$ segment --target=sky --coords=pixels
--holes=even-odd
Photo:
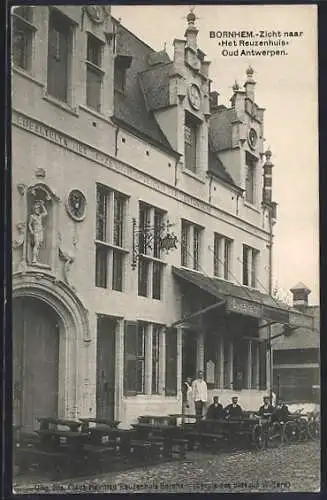
[[[241,86],[244,82],[246,70],[250,63],[255,72],[257,105],[266,109],[264,127],[265,147],[272,150],[273,173],[273,198],[278,204],[278,218],[274,230],[275,237],[274,244],[273,271],[274,281],[283,296],[287,298],[288,290],[298,282],[302,282],[310,288],[309,304],[319,304],[319,264],[318,135],[317,23],[317,11],[315,5],[195,5],[196,23],[198,30],[198,47],[206,53],[206,59],[211,61],[210,70],[213,90],[218,90],[220,104],[229,105],[233,84],[236,79]],[[113,16],[121,19],[122,24],[154,49],[161,50],[165,47],[169,55],[173,56],[173,40],[184,36],[189,5],[132,5],[113,5],[112,10]],[[287,56],[254,56],[248,57],[233,55],[223,56],[217,38],[209,38],[209,31],[245,31],[260,31],[303,32],[302,36],[290,39],[286,48]],[[250,47],[259,50],[263,47]]]

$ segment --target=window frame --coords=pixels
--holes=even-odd
[[[257,204],[256,203],[256,181],[257,161],[256,157],[247,151],[246,152],[246,156],[245,185],[245,199],[246,203],[253,205]]]
[[[33,54],[34,36],[37,29],[33,23],[34,19],[34,11],[32,6],[17,6],[15,10],[12,13],[12,40],[11,59],[14,67],[31,74],[33,70]],[[16,55],[15,50],[15,43],[14,41],[16,29],[17,26],[19,26],[25,36],[23,44],[23,57],[26,63],[22,65],[17,63]],[[21,15],[16,11],[19,9],[27,9],[30,14],[26,17]]]
[[[95,287],[109,289],[113,291],[121,292],[125,292],[126,275],[126,256],[130,251],[125,248],[126,234],[127,229],[126,225],[128,196],[100,183],[96,183],[96,227],[95,244],[96,248],[95,263],[96,272],[95,279]],[[98,281],[98,253],[105,252],[107,256],[106,273],[106,278],[103,285],[97,284],[101,282],[101,277]],[[115,199],[119,199],[122,204],[120,222],[120,234],[119,241],[115,239]],[[99,200],[102,207],[101,211],[98,210]],[[117,274],[117,268],[121,270]]]
[[[149,204],[140,200],[138,213],[139,221],[138,248],[139,252],[138,261],[138,296],[150,298],[153,300],[162,300],[163,294],[164,267],[165,263],[160,246],[158,236],[161,232],[167,216],[167,212],[160,208]],[[142,282],[142,269],[147,269]],[[155,283],[155,278],[159,276],[159,283]],[[153,271],[157,268],[157,272]]]
[[[99,39],[91,32],[87,32],[86,55],[85,63],[86,65],[86,103],[87,107],[91,108],[101,114],[102,106],[103,78],[105,73],[103,69],[103,59],[104,45],[103,41]],[[99,87],[98,88],[97,103],[93,105],[92,100],[94,96],[90,91],[93,82],[89,80],[91,74],[97,78],[98,78]],[[88,44],[93,43],[98,45],[95,50],[97,50],[97,61],[89,59],[89,51],[90,45]]]
[[[232,250],[233,240],[227,236],[214,232],[214,276],[227,281],[231,281],[231,268]],[[221,276],[220,268],[223,268],[223,272]],[[224,243],[223,248],[222,247],[222,242]]]
[[[186,110],[184,117],[184,168],[191,172],[195,174],[198,173],[198,167],[199,161],[198,157],[199,153],[199,137],[200,133],[201,121],[193,114]],[[190,142],[187,141],[187,133],[188,129],[190,134]]]
[[[48,37],[47,68],[47,94],[60,102],[72,106],[72,98],[73,58],[75,27],[74,22],[62,12],[53,7],[50,7],[49,12]],[[58,43],[60,46],[60,36],[65,36],[65,40],[67,52],[67,56],[66,60],[65,69],[66,74],[65,85],[60,89],[61,82],[59,85],[58,83],[58,79],[53,79],[55,75],[62,75],[62,71],[58,71],[58,67],[50,69],[52,59],[60,60],[60,54],[55,57],[51,56],[50,38],[51,26],[55,32],[59,33],[59,37],[57,37],[57,46],[56,50],[58,50]],[[63,89],[64,97],[59,95]],[[53,28],[55,24],[57,28]]]

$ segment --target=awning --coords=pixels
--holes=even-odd
[[[218,299],[226,301],[226,311],[253,317],[270,322],[285,324],[296,327],[300,327],[313,328],[313,317],[296,310],[279,301],[276,300],[268,294],[264,294],[258,290],[251,289],[247,287],[234,284],[230,282],[216,278],[211,278],[200,273],[186,269],[173,266],[172,271],[174,275],[188,283],[196,286],[200,289],[212,295]]]

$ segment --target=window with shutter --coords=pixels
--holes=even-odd
[[[165,392],[166,396],[177,396],[177,332],[176,328],[170,328],[166,330],[166,373]]]
[[[126,396],[137,395],[137,367],[138,331],[138,326],[137,322],[125,321],[124,344],[124,363],[125,367],[124,372],[124,393]]]

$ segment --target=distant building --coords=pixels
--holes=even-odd
[[[315,402],[319,399],[320,377],[320,306],[316,305],[312,306],[308,305],[308,298],[310,291],[303,283],[299,283],[291,289],[293,296],[293,303],[294,307],[308,314],[312,314],[314,322],[313,328],[309,328],[301,327],[293,331],[290,336],[284,336],[276,338],[273,342],[273,362],[274,390],[279,398],[291,402]],[[277,329],[273,332],[276,333]]]
[[[20,6],[13,10],[12,144],[14,423],[32,430],[37,416],[56,415],[69,418],[92,416],[115,418],[127,426],[143,413],[166,414],[180,412],[182,379],[204,369],[211,394],[219,392],[224,403],[235,393],[241,393],[242,407],[257,408],[264,392],[270,387],[266,324],[272,321],[310,324],[310,317],[287,308],[270,297],[272,226],[276,219],[276,204],[272,200],[272,167],[270,150],[264,153],[263,141],[264,109],[256,103],[253,68],[247,68],[245,85],[234,84],[230,107],[219,106],[217,92],[211,92],[210,63],[198,46],[194,12],[189,12],[184,38],[174,40],[174,55],[172,61],[164,49],[158,53],[112,18],[109,5]]]

